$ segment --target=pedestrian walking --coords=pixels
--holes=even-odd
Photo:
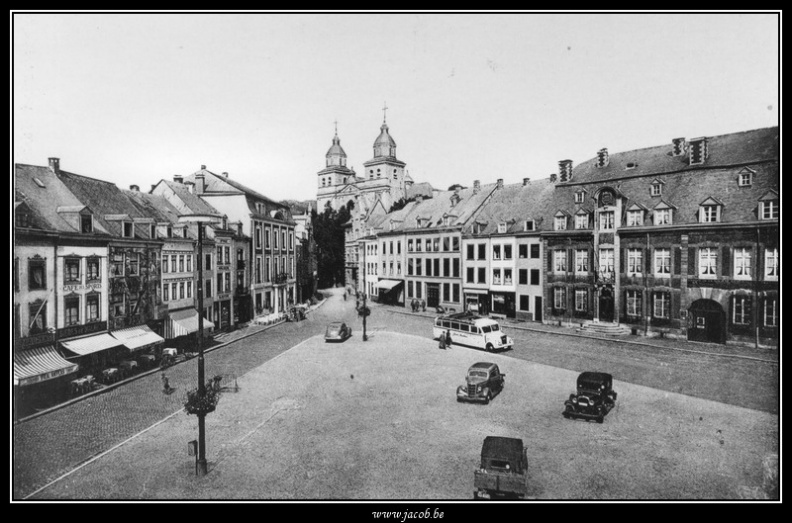
[[[445,336],[445,344],[446,348],[450,348],[452,343],[451,334],[450,336],[450,331],[447,330]]]
[[[344,299],[344,301],[347,301],[347,292],[345,291],[343,295]]]
[[[426,302],[423,298],[421,301],[421,307],[423,312],[427,311],[426,310]]]
[[[167,375],[163,372],[161,375],[161,379],[163,386],[163,392],[167,394],[171,391],[171,388],[169,384],[169,379]]]

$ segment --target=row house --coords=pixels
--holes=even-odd
[[[521,184],[501,186],[463,230],[463,252],[465,309],[498,316],[533,321],[541,321],[543,292],[541,273],[542,242],[540,237],[542,224],[542,206],[552,195],[554,187],[550,180],[542,180],[531,183],[526,177]]]
[[[397,213],[391,213],[385,217],[383,223],[388,230],[378,235],[381,249],[387,249],[386,256],[380,255],[380,267],[388,273],[384,280],[391,279],[390,264],[402,262],[402,272],[406,288],[404,301],[411,304],[413,300],[425,301],[428,307],[441,307],[457,310],[464,309],[462,294],[463,279],[462,254],[462,231],[465,226],[497,188],[496,184],[482,187],[477,181],[472,188],[458,188],[437,193],[433,198],[426,200],[420,195]],[[395,246],[395,254],[391,255],[391,241]],[[397,253],[403,244],[402,255]]]
[[[562,160],[550,211],[543,217],[553,222],[553,230],[542,234],[545,249],[546,291],[545,317],[549,321],[584,321],[616,323],[635,333],[686,338],[693,341],[750,343],[775,346],[778,341],[779,273],[779,168],[778,127],[730,134],[689,140],[678,138],[665,145],[614,154],[603,148],[595,157],[575,167],[570,160]]]
[[[227,219],[229,223],[241,224],[236,231],[237,238],[248,237],[252,240],[240,261],[249,266],[247,286],[250,294],[238,299],[241,311],[237,313],[249,317],[267,312],[281,313],[296,300],[296,268],[295,223],[292,219],[289,207],[271,200],[265,196],[231,179],[227,173],[218,175],[201,166],[200,170],[186,177],[175,175],[173,183],[162,181],[152,189],[152,193],[173,197],[177,185],[185,186],[179,192],[196,196]],[[218,318],[222,317],[223,311],[221,307]],[[235,272],[229,263],[229,272]],[[217,294],[215,287],[213,296]]]

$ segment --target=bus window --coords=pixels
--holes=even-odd
[[[470,326],[470,331],[473,333],[480,334],[480,330],[478,327],[474,326]]]
[[[455,330],[459,330],[460,328],[460,324],[457,322],[451,322],[451,329]]]
[[[484,333],[488,333],[491,332],[492,328],[489,326],[482,326],[481,328]]]
[[[467,324],[462,324],[460,325],[462,333],[463,332],[470,332],[470,326]]]
[[[440,319],[435,319],[435,323],[434,321],[435,326],[440,326],[442,322],[441,321]]]
[[[450,328],[451,322],[447,320],[443,320],[445,321],[442,321],[442,327],[446,328]]]
[[[494,324],[493,326],[492,324],[492,332],[499,331],[499,326],[498,324]]]

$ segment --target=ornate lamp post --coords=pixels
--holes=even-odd
[[[203,347],[203,242],[205,227],[210,224],[219,223],[223,217],[213,214],[191,214],[178,217],[180,222],[198,224],[198,238],[197,243],[198,251],[196,268],[198,273],[197,289],[198,305],[198,338],[197,342],[198,348],[198,399],[202,407],[195,410],[199,422],[198,459],[197,463],[200,474],[204,476],[207,472],[207,463],[205,453],[205,418],[210,410],[206,409],[204,401],[206,397],[205,376],[205,367]]]

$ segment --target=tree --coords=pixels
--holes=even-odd
[[[345,205],[336,211],[328,203],[321,215],[314,211],[312,215],[312,222],[317,250],[317,261],[318,267],[317,272],[319,286],[323,288],[331,287],[338,283],[343,283],[345,270],[344,258],[345,248],[345,225],[350,219],[350,211]]]
[[[389,213],[399,210],[405,207],[409,203],[415,201],[415,197],[407,198],[403,197],[392,204],[388,212]]]

